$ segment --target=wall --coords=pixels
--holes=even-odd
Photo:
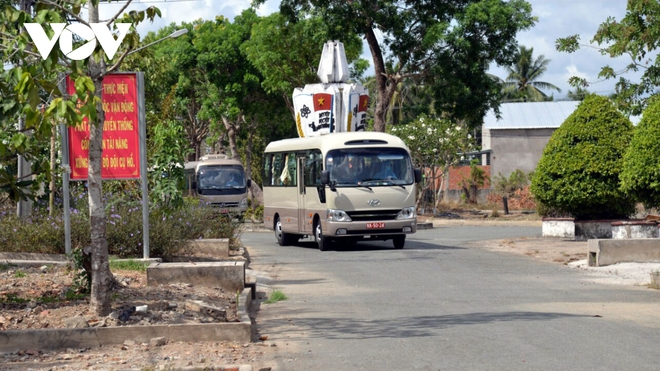
[[[541,157],[545,147],[555,129],[483,129],[483,149],[493,149],[491,160],[491,173],[494,177],[500,173],[508,178],[511,173],[518,169],[526,173],[534,171]]]

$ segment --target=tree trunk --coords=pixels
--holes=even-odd
[[[94,60],[94,56],[89,56],[89,73],[95,87],[95,96],[98,101],[96,108],[97,118],[96,122],[89,121],[90,132],[88,161],[89,159],[88,178],[89,206],[91,237],[92,263],[92,281],[90,301],[91,308],[98,316],[105,316],[109,314],[111,309],[110,302],[110,295],[113,279],[109,266],[108,251],[106,232],[106,222],[102,192],[102,141],[103,127],[105,116],[101,102],[103,86],[103,79],[106,72],[105,62],[102,58],[99,62]],[[93,1],[89,1],[89,23],[98,23],[98,8],[93,5]]]
[[[374,116],[374,131],[379,132],[385,132],[386,126],[386,118],[391,99],[396,89],[396,85],[397,81],[392,81],[387,75],[381,49],[372,27],[368,27],[365,31],[365,36],[371,52],[373,60],[378,92],[378,98],[376,105]]]
[[[471,183],[470,188],[469,203],[475,205],[479,202],[477,202],[477,197],[478,189],[477,185]]]
[[[240,161],[240,156],[238,152],[237,146],[236,139],[237,134],[240,129],[240,124],[237,122],[231,122],[226,116],[222,116],[223,123],[227,131],[227,136],[231,153],[232,158]],[[237,121],[243,117],[241,116]]]

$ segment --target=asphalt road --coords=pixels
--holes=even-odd
[[[282,290],[289,299],[273,304],[261,304],[257,319],[258,332],[276,345],[275,359],[269,361],[274,370],[656,370],[660,368],[660,308],[658,291],[642,287],[601,285],[584,280],[584,272],[522,256],[462,247],[465,242],[527,236],[540,237],[540,227],[493,227],[459,226],[420,231],[409,238],[404,250],[393,250],[391,241],[365,243],[349,246],[336,246],[336,250],[321,253],[309,239],[294,246],[278,247],[272,233],[244,233],[241,239],[251,257],[250,272],[258,277],[258,291]]]

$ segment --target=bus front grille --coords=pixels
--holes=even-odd
[[[395,220],[400,210],[370,210],[368,211],[351,211],[347,212],[353,221],[374,221],[391,220]]]
[[[239,202],[221,202],[217,203],[211,203],[211,206],[217,207],[228,208],[234,208],[239,206]]]

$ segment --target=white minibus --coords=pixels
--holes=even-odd
[[[232,213],[241,218],[247,209],[248,205],[247,198],[251,180],[246,178],[244,167],[240,161],[229,158],[222,154],[201,156],[200,161],[189,162],[185,164],[185,168],[189,193],[200,198],[205,203],[219,208],[221,213]]]
[[[291,244],[306,236],[313,236],[320,250],[328,250],[333,241],[356,242],[367,238],[377,240],[392,240],[395,248],[404,248],[406,235],[416,232],[416,183],[421,182],[421,170],[413,168],[409,150],[400,138],[385,133],[375,132],[341,132],[312,137],[289,139],[271,142],[265,149],[263,182],[264,206],[264,226],[274,230],[277,241],[280,245]]]

